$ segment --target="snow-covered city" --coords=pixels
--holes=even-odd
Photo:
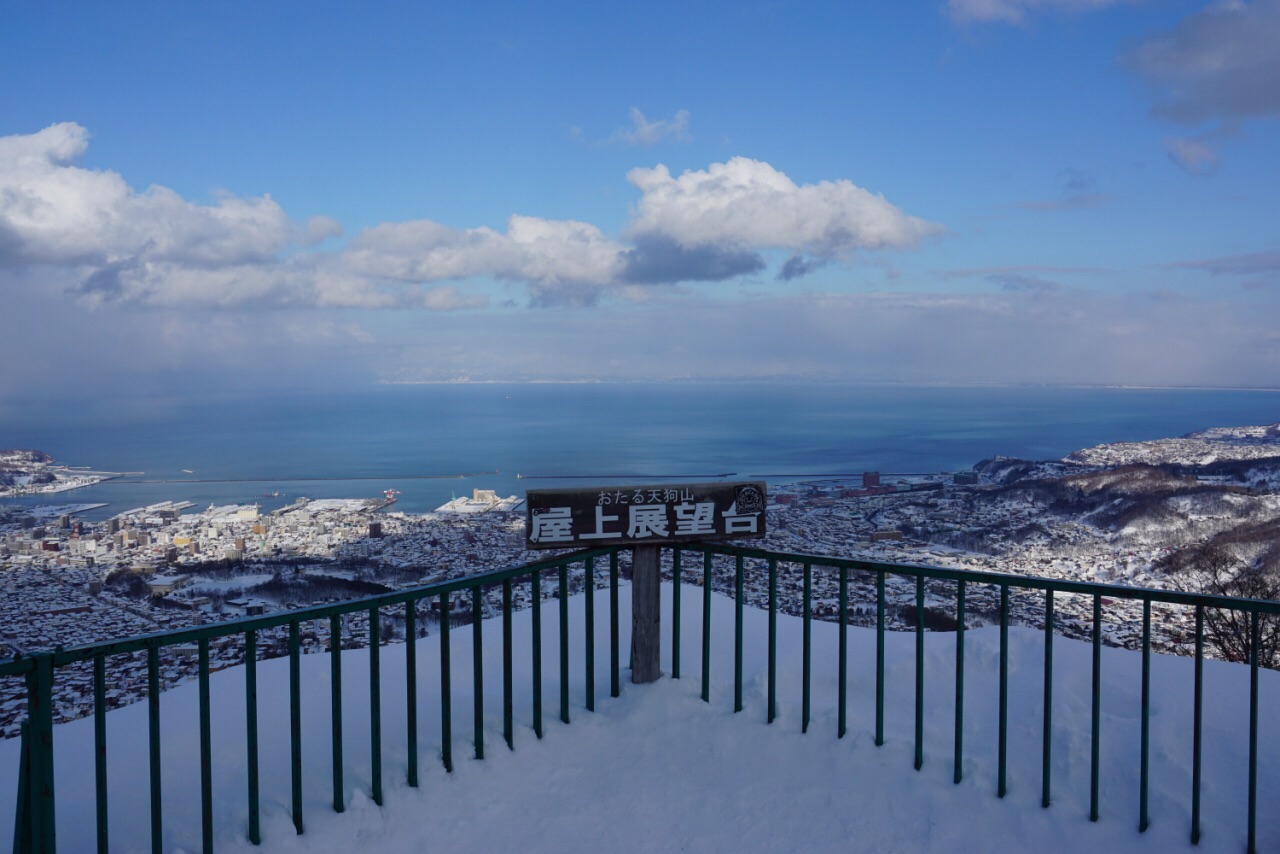
[[[970,471],[889,480],[872,471],[850,480],[827,479],[778,484],[769,490],[768,537],[757,544],[773,551],[1185,590],[1207,589],[1197,561],[1208,550],[1227,555],[1238,573],[1267,573],[1280,558],[1270,532],[1280,525],[1280,430],[1275,426],[1209,430],[1178,439],[1089,447],[1058,461],[983,460]],[[12,656],[376,594],[524,563],[523,499],[479,489],[424,515],[396,512],[392,498],[302,499],[267,514],[255,505],[195,507],[185,501],[127,509],[100,523],[80,520],[81,505],[9,506],[0,511],[1,637]],[[1155,605],[1152,648],[1174,654],[1190,654],[1192,615],[1186,608]],[[1103,620],[1105,643],[1133,648],[1140,644],[1140,605],[1107,600]],[[55,698],[58,720],[85,716],[92,706],[91,673],[69,667]],[[108,702],[121,706],[145,696],[147,662],[140,656],[118,662]],[[1091,602],[1085,597],[1058,596],[1055,626],[1065,636],[1088,637],[1092,629]],[[914,626],[914,580],[888,576],[887,623],[898,630]],[[925,624],[932,630],[955,626],[956,592],[951,582],[928,583]],[[852,574],[848,618],[851,624],[873,625],[876,598],[874,573]],[[813,576],[813,613],[817,619],[838,620],[837,574],[818,565]],[[992,585],[974,585],[966,592],[967,625],[992,623],[1000,595]],[[800,563],[783,563],[779,569],[779,608],[790,615],[802,612]],[[196,675],[195,647],[165,653],[162,684],[171,687]],[[11,683],[0,694],[0,729],[13,736],[24,711],[24,687]],[[1043,598],[1014,593],[1013,621],[1034,626],[1043,622]],[[6,452],[9,466],[31,479],[54,463],[43,454]],[[753,607],[767,605],[767,577],[758,565],[746,573],[743,598]],[[366,619],[357,614],[343,622],[343,646],[368,643]],[[403,638],[404,613],[387,608],[381,620],[381,642]],[[241,641],[224,638],[211,651],[216,663],[231,664],[244,659]],[[284,628],[263,630],[258,646],[267,657],[286,652]],[[327,649],[329,627],[318,622],[302,635],[306,652]],[[713,586],[731,595],[735,581],[731,562],[716,560]],[[701,573],[685,562],[683,583],[702,584]],[[470,599],[456,593],[455,615],[470,615]],[[586,583],[579,567],[571,575],[572,591]],[[668,580],[673,568],[669,551],[663,561]],[[517,605],[527,600],[527,586],[518,589]],[[434,617],[424,609],[421,626]]]

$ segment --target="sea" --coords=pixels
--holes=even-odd
[[[85,517],[98,519],[159,501],[190,501],[199,505],[257,502],[266,511],[306,498],[377,497],[396,489],[394,510],[422,513],[475,489],[494,489],[501,495],[522,495],[529,489],[569,486],[760,478],[774,484],[824,478],[853,478],[865,471],[914,475],[961,470],[994,455],[1050,460],[1098,443],[1168,438],[1208,427],[1268,424],[1280,421],[1280,391],[1114,388],[887,386],[792,383],[665,383],[590,383],[377,385],[360,391],[140,397],[96,389],[64,401],[0,401],[0,448],[34,448],[48,452],[63,464],[130,474],[92,487],[15,501],[24,504],[104,503]]]

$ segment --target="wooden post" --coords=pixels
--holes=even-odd
[[[654,545],[642,545],[633,548],[632,601],[633,622],[631,650],[632,682],[640,684],[656,681],[660,676],[660,582],[659,547]]]

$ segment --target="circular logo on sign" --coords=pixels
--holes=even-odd
[[[739,514],[746,514],[763,512],[765,503],[763,494],[755,486],[745,486],[738,489],[736,495],[736,506]]]

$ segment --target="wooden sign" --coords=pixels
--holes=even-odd
[[[764,482],[720,482],[537,490],[527,491],[526,544],[527,549],[580,548],[608,545],[642,546],[746,537],[763,537],[766,532],[766,488]]]

